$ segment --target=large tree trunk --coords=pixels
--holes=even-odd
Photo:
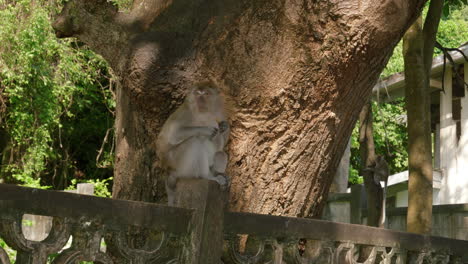
[[[117,107],[117,150],[113,196],[124,199],[154,201],[160,199],[163,183],[154,149],[154,143],[163,122],[182,100],[184,92],[191,83],[209,76],[226,85],[224,92],[232,101],[231,121],[232,131],[229,147],[230,159],[228,172],[232,178],[231,210],[293,216],[320,215],[332,179],[360,110],[369,97],[371,90],[394,47],[405,31],[418,15],[424,0],[350,1],[242,0],[171,0],[136,0],[130,13],[117,13],[109,2],[103,1],[71,0],[53,25],[59,36],[75,36],[106,58],[120,79]]]
[[[432,226],[432,199],[433,195],[432,168],[432,157],[430,107],[430,98],[429,81],[436,35],[442,11],[443,0],[431,0],[429,11],[423,29],[422,17],[420,16],[417,20],[409,29],[404,36],[403,41],[403,51],[405,67],[406,97],[406,103],[408,119],[408,137],[409,169],[407,231],[417,233],[430,234]]]

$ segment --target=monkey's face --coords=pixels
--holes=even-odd
[[[219,96],[216,90],[210,87],[202,86],[200,87],[196,87],[196,88],[192,90],[192,95],[194,99],[196,105],[199,112],[208,112],[213,110],[214,109]]]

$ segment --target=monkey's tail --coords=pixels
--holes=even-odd
[[[384,228],[385,227],[386,213],[386,200],[387,184],[387,180],[385,180],[384,183],[383,193],[382,200],[382,209],[379,220],[379,226],[380,228]]]

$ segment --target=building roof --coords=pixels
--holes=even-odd
[[[404,96],[405,92],[404,91],[405,84],[404,71],[390,76],[377,83],[373,88],[372,92],[375,99],[380,93],[380,99],[386,101],[391,101]],[[434,58],[432,63],[431,76],[431,87],[438,87],[442,80],[443,64],[443,54]],[[453,59],[456,64],[460,64],[464,62],[464,58],[460,52],[456,51],[451,51],[449,53]],[[459,49],[468,57],[468,44],[460,47]],[[452,67],[451,63],[447,59],[446,68]],[[388,98],[387,93],[389,96]]]
[[[395,196],[398,192],[404,191],[408,190],[408,177],[409,173],[407,169],[406,171],[391,175],[388,179],[388,184],[387,197]],[[434,169],[433,172],[433,188],[436,189],[440,189],[443,183],[442,180],[444,176],[448,172],[444,172],[444,170],[438,169]]]

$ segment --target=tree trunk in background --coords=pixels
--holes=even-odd
[[[361,162],[363,168],[361,172],[363,176],[367,197],[367,225],[378,227],[382,210],[383,192],[382,187],[374,182],[374,172],[363,169],[375,167],[376,156],[373,135],[373,124],[372,105],[369,100],[368,103],[364,105],[359,116],[359,132],[360,154]]]
[[[406,96],[406,101],[408,120],[408,138],[409,168],[408,201],[407,231],[410,232],[425,234],[430,234],[432,222],[432,200],[433,196],[432,169],[432,155],[430,117],[430,99],[429,80],[436,34],[442,10],[443,0],[431,0],[429,11],[423,28],[422,17],[419,17],[406,33],[403,39],[403,51],[405,68]]]
[[[70,0],[53,25],[57,33],[61,37],[75,36],[104,57],[120,78],[118,93],[116,126],[117,142],[113,197],[122,199],[156,201],[164,197],[164,183],[153,145],[164,121],[178,106],[191,83],[210,77],[225,85],[223,91],[233,104],[230,119],[232,131],[229,147],[230,159],[228,173],[232,178],[230,210],[289,216],[320,216],[330,184],[360,110],[369,97],[371,90],[397,42],[418,15],[424,0],[356,1],[234,0],[217,1],[213,0],[135,0],[132,10],[121,14],[107,1]]]

